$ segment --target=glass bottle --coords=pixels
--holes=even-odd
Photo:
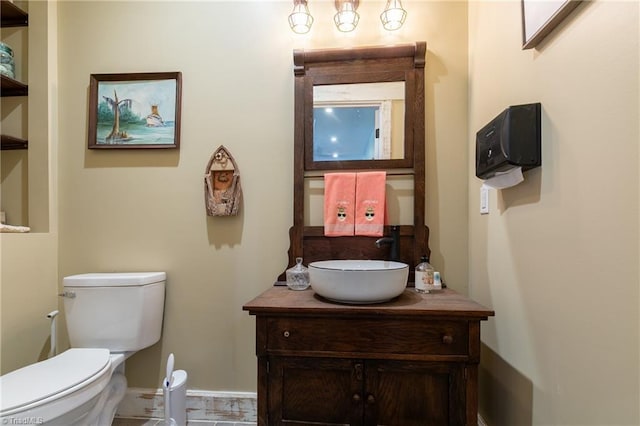
[[[426,255],[422,255],[420,263],[415,267],[415,288],[416,292],[421,293],[428,293],[434,289],[434,269],[428,262],[428,258]]]
[[[286,282],[289,289],[294,290],[305,290],[310,286],[310,282],[308,268],[303,265],[301,256],[296,258],[296,263],[293,267],[286,270]]]

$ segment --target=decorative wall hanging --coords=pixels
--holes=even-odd
[[[564,19],[581,3],[581,0],[552,0],[548,1],[532,0],[521,0],[523,49],[530,49],[536,46]]]
[[[240,181],[240,174],[239,169],[233,157],[222,144],[212,155],[207,165],[204,178],[205,188],[205,203],[208,216],[226,216],[237,215],[242,197],[242,191]]]
[[[90,77],[89,124],[88,149],[137,148],[179,148],[180,136],[181,90],[181,72],[167,72],[163,73],[93,74]]]

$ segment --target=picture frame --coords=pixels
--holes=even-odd
[[[522,32],[522,50],[534,48],[562,22],[583,0],[521,0]]]
[[[181,72],[152,72],[142,73],[90,74],[88,141],[88,149],[178,149],[180,145],[181,91],[182,79]]]

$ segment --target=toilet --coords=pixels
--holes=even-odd
[[[166,274],[162,272],[144,272],[140,273],[96,273],[68,276],[63,279],[64,310],[71,348],[56,356],[0,376],[0,424],[41,424],[67,426],[100,426],[111,425],[117,407],[124,396],[127,386],[124,370],[125,360],[134,353],[159,341],[162,327]]]

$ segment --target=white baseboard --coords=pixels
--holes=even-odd
[[[186,404],[188,422],[195,424],[214,424],[218,422],[231,422],[238,426],[243,425],[255,425],[257,417],[257,394],[250,392],[219,392],[195,390],[186,390],[187,399]],[[117,410],[116,417],[157,420],[164,418],[164,401],[162,389],[129,388]],[[478,426],[488,426],[482,417],[478,414]]]
[[[186,400],[187,422],[200,423],[231,422],[237,425],[255,425],[257,417],[257,394],[250,392],[219,392],[195,390],[186,390]],[[162,389],[134,388],[129,388],[117,409],[116,418],[127,418],[164,419],[164,401]]]

